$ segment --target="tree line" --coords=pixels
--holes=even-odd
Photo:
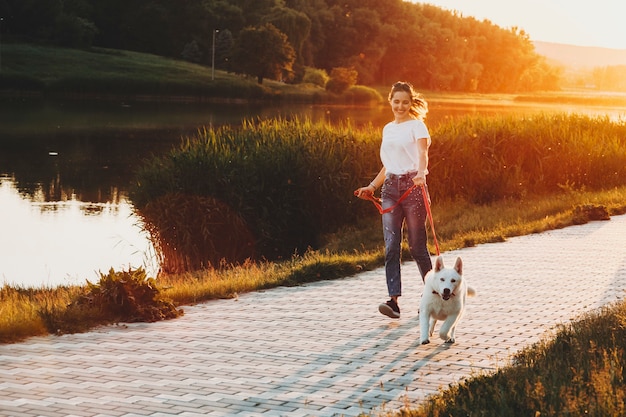
[[[518,28],[502,28],[486,20],[482,21],[430,5],[397,0],[211,0],[0,0],[0,30],[4,38],[53,43],[62,46],[87,48],[93,46],[140,51],[178,59],[185,59],[220,69],[257,76],[260,83],[265,77],[294,83],[302,81],[308,67],[329,73],[336,69],[349,69],[357,73],[359,85],[388,85],[398,80],[409,80],[419,89],[472,92],[514,92],[553,89],[558,87],[560,72],[537,54],[527,34]]]

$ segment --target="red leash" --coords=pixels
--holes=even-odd
[[[422,191],[424,202],[429,220],[434,241],[437,255],[438,257],[440,254],[440,250],[435,231],[434,227],[434,223],[431,210],[429,199],[424,185],[422,183],[421,188],[422,186]]]
[[[366,199],[370,200],[376,207],[381,215],[390,212],[400,205],[401,202],[406,199],[409,195],[409,194],[418,186],[414,185],[406,191],[399,199],[396,204],[384,210],[381,205],[382,200],[373,196],[373,194],[367,194]]]
[[[366,199],[370,200],[376,207],[381,215],[389,212],[398,207],[403,200],[405,200],[412,191],[417,188],[417,185],[413,185],[401,196],[397,203],[387,209],[383,209],[381,203],[382,200],[373,196],[373,194],[367,194]],[[426,190],[423,184],[421,186],[424,203],[431,228],[437,256],[441,255],[440,254],[440,250],[435,231],[434,227],[434,223],[431,210],[430,204]]]

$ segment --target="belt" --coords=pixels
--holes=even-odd
[[[410,179],[414,178],[417,174],[418,171],[410,171],[408,172],[400,175],[388,173],[386,176],[391,179],[394,180],[399,180]]]

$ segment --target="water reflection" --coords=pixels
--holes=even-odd
[[[136,222],[130,202],[123,198],[114,203],[87,203],[79,201],[73,196],[62,201],[48,201],[41,189],[35,191],[32,198],[20,193],[13,177],[0,177],[0,228],[3,232],[0,236],[0,281],[8,284],[31,287],[84,284],[86,279],[96,282],[99,278],[99,271],[106,272],[112,267],[118,270],[143,266],[152,274],[156,268],[153,258],[154,250]]]

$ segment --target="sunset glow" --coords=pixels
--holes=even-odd
[[[467,17],[472,16],[480,20],[487,19],[493,23],[504,28],[517,27],[524,30],[533,41],[542,41],[584,46],[592,46],[619,49],[626,49],[626,28],[623,24],[623,18],[625,9],[623,0],[596,0],[592,2],[579,0],[528,0],[523,2],[516,0],[431,0],[419,3],[428,3],[449,10],[457,10]]]

